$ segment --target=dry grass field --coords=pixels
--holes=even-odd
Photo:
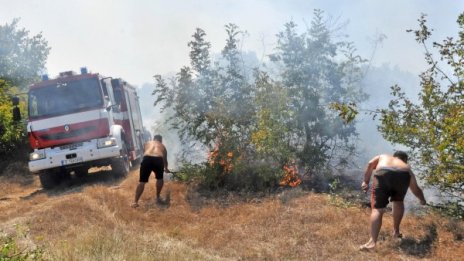
[[[156,204],[154,200],[154,183],[151,179],[141,200],[141,205],[137,210],[130,207],[138,177],[138,170],[133,170],[127,178],[120,180],[111,179],[107,170],[96,171],[83,180],[73,180],[52,191],[43,191],[40,187],[37,178],[23,174],[28,171],[19,164],[13,164],[3,171],[4,175],[0,176],[0,238],[13,238],[21,252],[40,248],[43,259],[50,260],[464,260],[463,221],[454,221],[429,213],[418,216],[407,214],[402,224],[403,241],[395,241],[389,236],[392,229],[391,213],[385,215],[378,248],[371,252],[361,252],[356,249],[368,239],[368,221],[370,210],[358,204],[343,204],[343,199],[335,200],[327,194],[309,192],[301,189],[283,190],[279,193],[260,197],[222,193],[218,196],[206,197],[187,185],[170,181],[166,182],[162,195],[167,198],[165,204]]]

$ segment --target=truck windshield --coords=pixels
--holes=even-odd
[[[54,116],[100,107],[104,104],[98,79],[94,78],[75,81],[65,82],[30,90],[29,95],[29,118],[34,119],[34,118]]]

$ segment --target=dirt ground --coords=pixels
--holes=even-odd
[[[390,213],[385,213],[378,249],[370,252],[360,252],[357,247],[368,240],[368,222],[370,209],[335,196],[301,189],[284,189],[277,193],[265,195],[237,194],[224,192],[213,195],[207,195],[185,184],[167,180],[163,190],[164,204],[157,204],[154,199],[155,189],[153,176],[147,186],[137,209],[132,209],[130,205],[138,179],[138,169],[133,169],[127,178],[114,179],[108,169],[97,169],[83,179],[74,178],[54,190],[41,190],[37,177],[26,174],[27,170],[18,163],[9,165],[0,178],[0,236],[14,238],[21,249],[41,249],[44,259],[59,260],[463,260],[464,254],[463,232],[464,222],[443,218],[424,210],[420,215],[406,214],[402,226],[403,239],[398,241],[391,238],[392,222]]]

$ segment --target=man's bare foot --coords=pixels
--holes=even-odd
[[[394,233],[393,236],[393,240],[397,241],[401,241],[403,237],[404,236],[400,233]]]
[[[360,246],[359,249],[361,251],[369,251],[374,249],[375,247],[375,243],[371,242],[369,242],[365,244]]]
[[[136,208],[140,206],[138,205],[140,204],[133,202],[131,205],[132,208]]]

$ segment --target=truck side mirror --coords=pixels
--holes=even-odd
[[[21,121],[21,115],[19,107],[15,106],[14,108],[13,106],[13,121],[17,122]]]
[[[17,122],[20,121],[21,121],[21,115],[19,107],[18,108],[19,102],[19,97],[15,96],[13,98],[12,96],[12,101],[13,109],[12,114],[13,112],[13,121]]]
[[[19,97],[15,96],[11,98],[12,102],[13,107],[14,106],[18,106],[19,104]]]
[[[120,112],[120,105],[118,104],[114,104],[107,106],[106,110],[109,112],[111,110],[113,110],[115,112]]]

